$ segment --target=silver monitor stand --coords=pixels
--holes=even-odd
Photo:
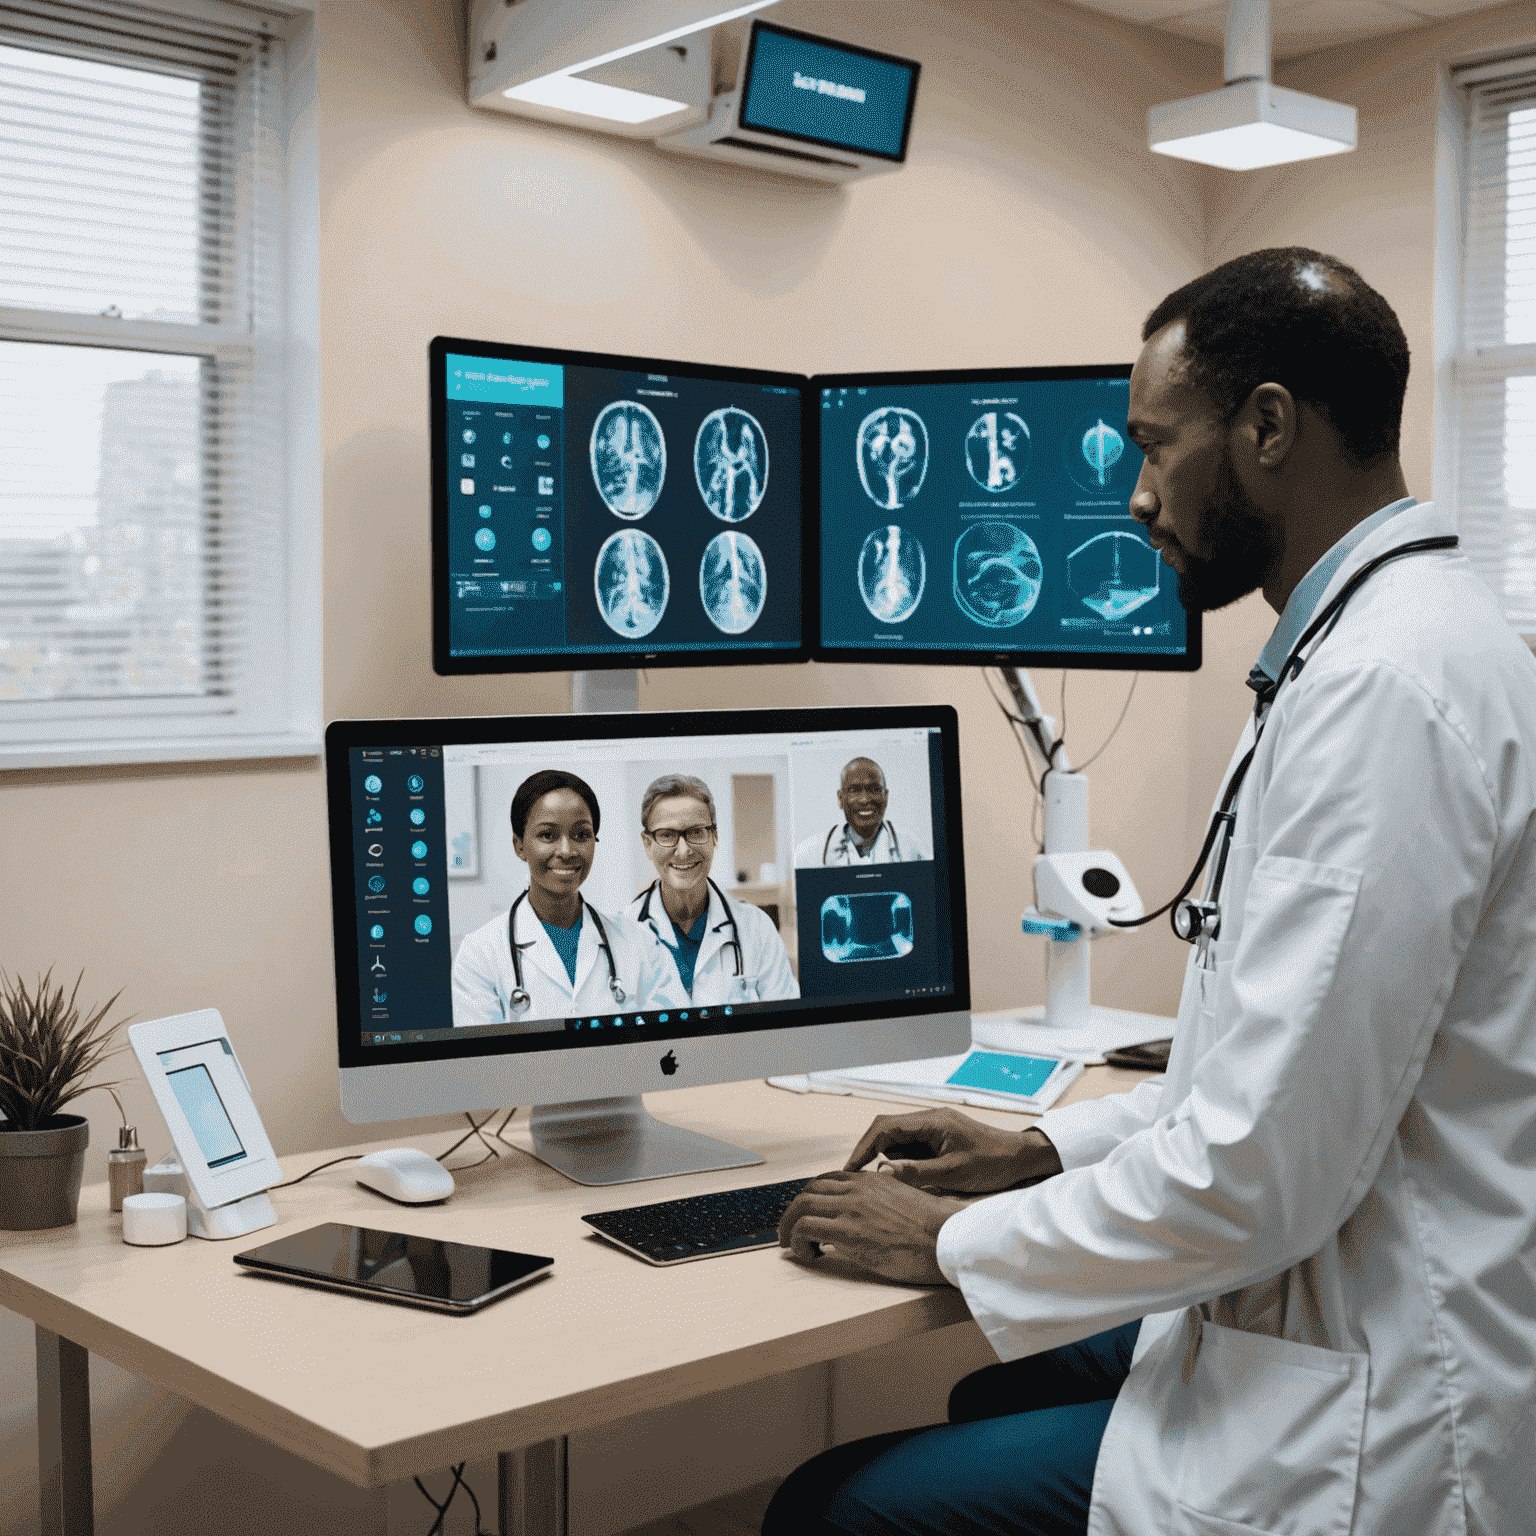
[[[532,1107],[530,1118],[533,1155],[575,1182],[591,1186],[610,1185],[678,1174],[761,1165],[763,1157],[720,1140],[658,1121],[649,1114],[638,1095]],[[638,673],[634,671],[580,671],[570,674],[573,713],[638,710]]]

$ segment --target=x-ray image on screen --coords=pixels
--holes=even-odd
[[[1093,494],[1118,497],[1128,489],[1130,481],[1129,468],[1133,459],[1139,468],[1139,455],[1125,455],[1126,441],[1122,431],[1097,412],[1076,418],[1063,443],[1063,453],[1068,473],[1080,488]]]
[[[910,531],[896,525],[888,525],[872,530],[864,541],[858,563],[858,581],[863,602],[874,617],[883,623],[900,624],[914,612],[922,599],[926,578],[926,562],[922,544]]]
[[[701,601],[710,620],[723,633],[733,635],[744,633],[756,623],[763,609],[767,593],[766,566],[759,546],[745,533],[726,530],[710,541],[701,560],[699,579]]]
[[[713,515],[727,522],[740,522],[751,516],[759,507],[767,488],[769,465],[768,440],[757,418],[736,406],[718,408],[705,417],[695,438],[694,461],[696,481],[702,499]]]
[[[978,624],[991,628],[1008,628],[1025,620],[1039,599],[1043,580],[1043,565],[1037,545],[1022,529],[1005,521],[984,521],[970,525],[955,543],[953,570],[953,594],[959,609]]]
[[[1108,622],[1123,618],[1158,596],[1160,557],[1146,541],[1127,531],[1109,531],[1093,537],[1073,550],[1067,560],[1068,585],[1086,606]]]
[[[615,633],[626,639],[643,637],[655,629],[664,614],[670,594],[670,580],[667,564],[660,543],[639,529],[623,529],[611,535],[599,550],[594,575],[595,595],[603,620]]]
[[[660,495],[666,471],[666,440],[656,415],[644,404],[630,400],[618,400],[605,407],[595,420],[589,445],[593,479],[604,503],[616,516],[636,521],[651,510]]]
[[[902,407],[886,407],[874,411],[865,417],[859,428],[856,446],[860,477],[865,492],[879,507],[891,511],[897,510],[917,497],[927,473],[929,453],[928,432],[923,420],[915,411]]]
[[[914,946],[912,901],[900,891],[874,891],[867,893],[837,894],[826,897],[821,906],[821,948],[826,959],[834,964],[899,958],[910,954]]]
[[[1031,450],[1031,435],[1028,425],[1016,412],[985,411],[973,422],[966,436],[965,447],[967,469],[976,484],[990,493],[996,494],[1013,489],[1027,474]]]

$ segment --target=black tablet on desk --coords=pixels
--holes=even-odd
[[[234,1255],[235,1262],[275,1278],[456,1314],[470,1313],[550,1273],[553,1258],[335,1223],[327,1223]]]

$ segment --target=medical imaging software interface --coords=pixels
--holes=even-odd
[[[437,387],[446,391],[446,545],[437,582],[447,581],[448,653],[454,659],[676,652],[743,653],[793,649],[800,644],[801,392],[765,383],[450,352]]]
[[[1082,376],[951,382],[882,382],[820,389],[820,477],[821,639],[823,648],[1183,656],[1188,644],[1186,620],[1173,577],[1128,511],[1142,457],[1127,436],[1128,377]]]
[[[877,729],[524,742],[349,746],[347,764],[359,1030],[362,1048],[498,1039],[498,1049],[536,1050],[802,1025],[874,1011],[904,1017],[917,999],[943,999],[956,991],[942,735],[936,728],[896,726]],[[608,931],[649,945],[635,902],[657,876],[639,832],[646,788],[665,775],[688,774],[707,783],[715,805],[710,878],[733,903],[756,905],[768,921],[745,923],[750,975],[729,1000],[691,995],[667,963],[657,995],[628,995],[620,1006],[600,987],[601,1013],[520,1013],[465,979],[510,969],[507,914],[521,894],[518,939],[532,939],[538,922],[526,898],[530,872],[514,850],[509,809],[520,784],[546,768],[574,773],[590,787],[600,807],[599,837],[580,894]],[[885,787],[880,826],[855,835],[838,795],[851,764]]]

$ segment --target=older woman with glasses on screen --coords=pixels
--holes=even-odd
[[[708,784],[692,775],[668,774],[654,780],[646,790],[641,803],[641,844],[658,877],[625,909],[625,915],[651,930],[670,957],[682,986],[696,1005],[705,1006],[799,998],[800,993],[781,936],[768,914],[756,906],[729,898],[710,875],[717,847],[716,809]]]

